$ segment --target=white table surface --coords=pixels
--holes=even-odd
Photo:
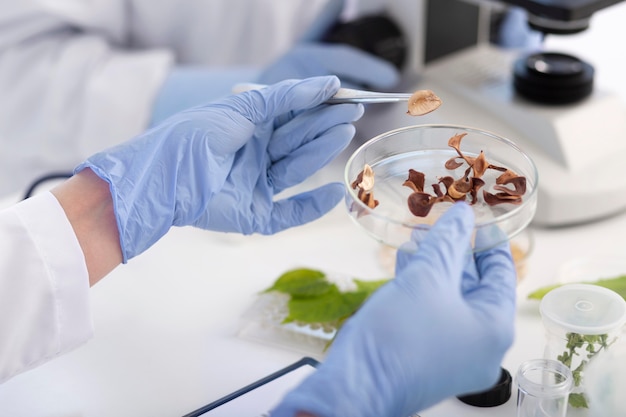
[[[387,276],[385,268],[379,261],[380,246],[349,220],[344,207],[340,205],[321,220],[271,237],[223,235],[187,228],[174,229],[147,252],[116,270],[92,289],[91,297],[96,336],[84,346],[41,367],[16,377],[0,387],[0,416],[30,417],[127,416],[180,416],[292,363],[302,356],[300,352],[247,340],[236,335],[242,324],[241,317],[256,299],[257,293],[267,287],[283,272],[293,267],[306,266],[373,279]],[[522,361],[542,356],[544,338],[537,302],[525,300],[528,291],[554,281],[560,265],[572,259],[617,251],[626,244],[626,213],[616,217],[579,227],[553,230],[533,229],[535,247],[528,262],[527,277],[520,283],[516,341],[502,365],[513,374]],[[476,409],[452,399],[422,414],[427,417],[446,416],[515,416],[515,402],[513,397],[506,405],[491,409]]]
[[[283,272],[294,267],[303,266],[344,273],[363,278],[380,278],[388,275],[378,258],[380,247],[348,219],[344,206],[340,205],[320,221],[268,237],[223,235],[187,228],[175,229],[145,253],[117,269],[90,291],[96,336],[84,346],[39,368],[20,375],[0,386],[0,416],[22,417],[181,416],[296,361],[303,355],[296,351],[251,341],[238,336],[242,315],[256,299],[257,293],[267,287]],[[532,229],[535,246],[528,263],[527,275],[518,288],[519,295],[515,342],[502,364],[513,374],[521,362],[542,356],[544,338],[537,302],[525,299],[529,291],[555,281],[560,267],[569,260],[611,252],[626,253],[626,213],[585,225],[558,229]],[[421,414],[426,417],[475,416],[515,416],[515,393],[506,405],[489,409],[473,408],[453,398]],[[626,8],[620,5],[597,15],[600,37],[616,28],[626,15]],[[341,167],[347,153],[331,166],[308,181],[304,186],[309,187],[332,179],[341,181]],[[608,69],[624,75],[623,60],[612,58],[605,65],[622,65],[622,70]],[[624,82],[612,84],[624,93]]]

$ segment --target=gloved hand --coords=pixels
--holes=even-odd
[[[256,82],[263,84],[270,84],[292,78],[303,78],[326,75],[337,75],[341,80],[342,86],[351,88],[368,87],[383,89],[395,86],[399,81],[400,75],[396,67],[387,61],[348,45],[319,43],[331,27],[338,22],[346,2],[342,0],[333,0],[326,3],[310,26],[302,36],[298,44],[277,60],[262,70]]]
[[[77,167],[75,171],[90,168],[110,185],[119,232],[124,262],[144,251],[165,234],[170,227],[190,225],[205,229],[234,232],[270,234],[317,219],[335,206],[343,197],[343,185],[334,183],[275,202],[274,195],[300,182],[321,168],[347,146],[356,131],[352,123],[363,114],[363,105],[320,105],[337,91],[340,81],[333,76],[287,81],[259,90],[234,95],[204,106],[192,108],[176,115],[131,141],[95,155]]]
[[[527,21],[527,13],[524,9],[517,7],[510,7],[507,11],[498,33],[498,45],[507,48],[519,48],[529,50],[536,50],[541,48],[544,36],[539,32],[530,28]]]
[[[399,82],[400,76],[399,72],[394,65],[382,59],[351,46],[339,44],[301,43],[296,45],[288,52],[262,71],[257,82],[263,84],[271,84],[288,78],[302,78],[323,75],[335,75],[340,78],[343,87],[354,88],[370,87],[376,89],[387,89],[393,87]]]
[[[465,203],[457,203],[448,210],[432,228],[415,254],[399,251],[395,279],[381,287],[341,329],[330,349],[327,358],[318,370],[287,395],[272,413],[272,417],[293,417],[299,410],[320,417],[407,417],[448,397],[485,390],[497,382],[503,357],[513,340],[514,326],[516,276],[511,254],[506,244],[472,255],[469,249],[474,221],[472,210]],[[474,284],[463,291],[462,287],[465,280]]]

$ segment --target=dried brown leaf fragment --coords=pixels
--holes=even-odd
[[[482,178],[472,177],[472,188],[470,191],[471,201],[470,205],[476,204],[478,201],[478,190],[484,186],[485,182]]]
[[[366,205],[370,208],[372,209],[378,206],[379,205],[379,201],[375,199],[374,200],[373,194],[372,192],[368,192],[362,189],[360,189],[358,193],[358,198]]]
[[[521,204],[522,200],[521,196],[510,195],[506,193],[497,193],[493,194],[483,190],[483,197],[486,203],[491,206],[505,203],[514,204]]]
[[[372,167],[365,163],[363,170],[358,174],[356,179],[350,184],[353,189],[360,188],[361,190],[370,191],[374,188],[374,173]]]
[[[474,158],[472,165],[471,165],[474,173],[474,177],[475,177],[479,178],[483,176],[486,171],[489,167],[489,165],[486,159],[484,152],[481,150],[478,156],[479,157]]]
[[[483,190],[483,199],[486,204],[491,206],[505,203],[514,204],[521,204],[522,198],[526,191],[526,178],[518,175],[510,169],[489,163],[483,150],[476,156],[467,156],[461,150],[461,142],[468,133],[460,133],[449,138],[448,145],[454,149],[458,155],[447,160],[444,165],[447,170],[455,170],[467,163],[468,167],[460,178],[449,176],[440,177],[437,184],[432,184],[434,196],[423,191],[424,176],[421,172],[419,189],[411,180],[411,171],[418,172],[413,170],[409,170],[409,178],[403,183],[415,192],[409,196],[409,209],[414,215],[422,217],[427,215],[435,203],[444,201],[449,202],[466,201],[471,205],[478,203],[480,189],[486,186],[486,181],[482,178],[489,169],[502,172],[496,179],[493,188],[496,192],[494,193]],[[445,192],[441,189],[441,185],[445,186]]]
[[[374,172],[372,168],[367,164],[365,164],[363,170],[358,174],[356,178],[351,184],[352,189],[358,189],[357,195],[359,200],[363,202],[366,206],[373,209],[379,205],[379,201],[375,199],[372,192],[374,185]]]
[[[402,185],[409,187],[415,192],[423,192],[424,190],[425,178],[425,174],[421,172],[417,171],[413,169],[409,169],[408,177]]]
[[[430,194],[422,192],[415,192],[410,194],[407,201],[410,212],[414,215],[419,217],[423,217],[427,216],[435,202],[435,198],[433,198]]]
[[[464,155],[463,154],[460,149],[460,145],[462,140],[467,134],[468,133],[460,133],[462,134],[457,134],[451,137],[448,141],[448,146],[453,147],[451,148],[455,149],[459,156],[465,159]]]
[[[524,176],[520,176],[516,174],[511,170],[507,170],[496,179],[496,184],[493,188],[498,191],[503,192],[507,194],[517,196],[521,196],[525,194],[526,190],[526,179]],[[510,189],[507,185],[511,185],[515,188]]]
[[[414,116],[419,116],[427,114],[437,109],[442,104],[442,100],[431,90],[416,90],[411,96],[408,101],[408,109],[407,114]]]
[[[461,157],[453,157],[446,161],[445,165],[444,165],[446,169],[453,170],[463,165],[463,161],[461,161],[457,160]]]

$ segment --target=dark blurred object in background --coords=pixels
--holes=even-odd
[[[406,39],[400,27],[389,17],[385,15],[372,15],[370,16],[364,16],[355,20],[347,22],[341,22],[334,25],[322,39],[322,42],[346,44],[360,49],[386,60],[390,62],[401,70],[406,60],[408,44]]]

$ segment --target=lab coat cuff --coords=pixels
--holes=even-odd
[[[47,277],[50,290],[55,302],[58,328],[59,353],[67,352],[84,343],[93,336],[93,324],[91,314],[89,295],[89,280],[87,268],[83,253],[72,227],[65,213],[57,199],[49,192],[45,192],[25,200],[20,204],[19,215],[40,253],[48,271]]]

